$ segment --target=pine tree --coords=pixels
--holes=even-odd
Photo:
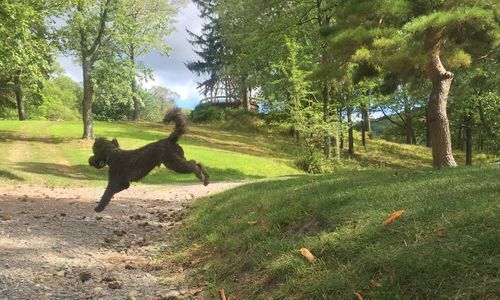
[[[337,19],[331,31],[332,52],[340,59],[349,60],[353,57],[363,57],[368,62],[376,64],[386,72],[394,74],[404,80],[409,81],[421,74],[425,74],[433,86],[427,104],[429,127],[432,143],[433,165],[440,168],[457,166],[452,153],[450,129],[446,110],[448,97],[454,75],[450,70],[468,66],[473,59],[487,53],[498,46],[498,33],[498,16],[495,16],[495,7],[488,1],[422,0],[382,0],[372,1],[353,0],[340,3],[337,7]]]
[[[196,61],[190,61],[186,63],[187,68],[199,76],[205,74],[209,77],[202,82],[197,86],[205,96],[212,92],[221,79],[223,70],[224,63],[223,59],[225,51],[221,36],[217,13],[217,0],[193,0],[199,9],[201,18],[205,21],[202,26],[201,33],[198,35],[188,30],[188,33],[191,39],[190,43],[196,48],[195,51],[201,58]]]

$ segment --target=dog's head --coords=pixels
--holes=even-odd
[[[89,165],[94,167],[98,169],[105,167],[113,151],[119,148],[118,140],[114,139],[110,141],[105,138],[97,138],[94,143],[92,148],[94,155],[90,157],[88,161]]]

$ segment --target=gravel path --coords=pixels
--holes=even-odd
[[[153,186],[134,186],[116,195],[104,212],[99,214],[93,212],[93,208],[103,192],[103,188],[52,188],[36,186],[0,184],[0,299],[146,299],[150,300],[167,299],[204,299],[202,288],[190,288],[182,282],[184,269],[174,270],[155,259],[163,247],[168,247],[171,229],[180,224],[185,214],[184,209],[196,198],[237,186],[237,182],[211,184],[205,188],[201,185]],[[153,276],[162,272],[172,279],[164,282]]]

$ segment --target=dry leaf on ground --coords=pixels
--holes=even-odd
[[[381,283],[377,281],[372,279],[371,281],[370,279],[370,282],[371,286],[379,288],[383,286],[382,285]]]
[[[383,223],[384,226],[389,224],[393,222],[401,216],[404,211],[405,210],[399,210],[394,212],[385,219]]]
[[[357,300],[364,300],[364,298],[361,293],[357,292],[354,291],[355,296],[356,294]]]
[[[313,262],[315,260],[315,256],[306,248],[302,248],[299,250],[300,252],[308,261]]]

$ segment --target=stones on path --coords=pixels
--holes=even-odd
[[[119,230],[114,230],[113,233],[119,237],[121,237],[127,234],[127,232],[126,231],[122,229],[117,229]]]
[[[79,189],[74,187],[65,189],[42,188],[36,191],[26,186],[14,189],[7,185],[0,193],[0,201],[5,201],[0,210],[0,244],[5,243],[13,250],[0,251],[0,299],[126,299],[130,294],[130,299],[174,299],[198,299],[203,297],[198,295],[203,290],[184,289],[182,270],[175,269],[167,263],[160,263],[154,260],[160,250],[169,244],[169,232],[173,226],[179,225],[186,214],[182,210],[190,206],[190,192],[197,197],[206,193],[205,188],[197,186],[155,191],[151,192],[151,188],[135,187],[118,196],[103,214],[93,214],[94,201],[102,194],[102,189]],[[175,278],[170,287],[163,286],[153,275],[167,273]],[[18,248],[29,248],[30,252],[14,251]],[[143,190],[149,196],[145,197],[139,195]],[[15,226],[1,226],[15,222]],[[51,199],[44,199],[45,195],[50,195]]]
[[[81,282],[85,282],[91,279],[92,278],[92,274],[91,273],[87,271],[84,271],[79,274],[79,280],[80,278]]]
[[[113,289],[120,289],[122,288],[122,284],[121,283],[117,281],[112,281],[114,282],[109,282],[108,284],[108,288]]]

